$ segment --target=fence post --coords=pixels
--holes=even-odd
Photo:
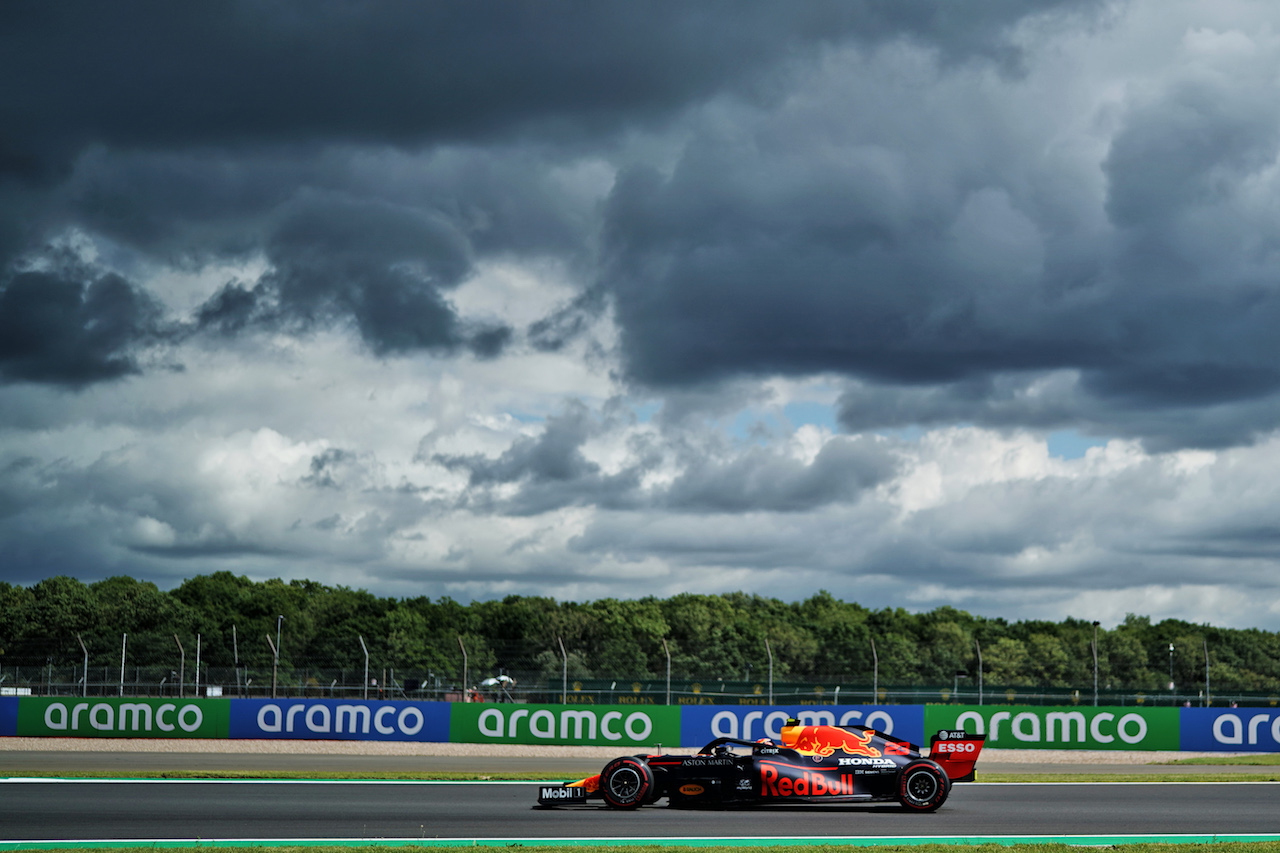
[[[368,697],[368,671],[369,655],[362,634],[359,639],[364,655],[364,668],[363,691],[363,700],[367,701]]]
[[[265,638],[273,653],[273,667],[272,690],[272,699],[276,698],[277,694],[277,680],[278,658],[278,652],[277,647],[273,644],[269,634],[265,634]]]
[[[562,704],[567,704],[567,653],[561,638],[557,638],[562,654],[563,663],[562,668]]]
[[[469,702],[469,697],[467,683],[469,678],[467,653],[460,634],[457,638],[463,657],[464,666],[462,683],[463,691],[463,702]]]
[[[1098,707],[1098,633],[1099,621],[1095,620],[1092,622],[1093,630],[1092,652],[1093,658],[1093,673],[1094,695],[1093,706]]]
[[[975,646],[977,654],[978,682],[978,691],[979,705],[983,706],[983,680],[982,667],[983,667],[980,643],[975,637]]]
[[[1207,638],[1202,638],[1205,658],[1205,707],[1211,707],[1209,659],[1207,644]]]
[[[873,689],[872,704],[878,703],[878,657],[874,641],[874,637],[869,637],[873,656]]]
[[[185,668],[185,653],[181,643],[176,633],[173,635],[180,651],[179,693],[180,699],[184,694]]]
[[[84,655],[84,671],[83,696],[87,698],[88,659],[87,649],[84,644],[80,633],[77,633],[77,639],[82,648]]]
[[[671,691],[671,658],[667,642],[664,636],[662,641],[666,658],[666,705],[670,705]]]
[[[124,696],[125,661],[127,642],[127,632],[122,635],[122,647],[121,658],[120,675],[119,692],[120,698]]]
[[[768,656],[769,665],[768,682],[768,692],[769,704],[773,706],[773,658],[769,642],[766,636],[765,641],[766,649]]]
[[[279,651],[281,644],[281,627],[283,619],[283,615],[278,615],[277,624],[277,633],[276,644],[272,647],[274,652],[273,675],[273,699],[276,695],[276,673],[278,669],[279,657]]]

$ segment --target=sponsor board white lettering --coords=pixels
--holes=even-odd
[[[792,715],[786,711],[774,711],[767,714],[763,711],[752,711],[740,716],[730,709],[716,713],[711,720],[711,729],[714,736],[746,740],[762,736],[777,740],[781,738],[781,728]],[[861,710],[848,710],[837,716],[833,711],[805,709],[794,714],[802,726],[826,725],[831,726],[865,725],[883,734],[892,735],[894,725],[892,717],[884,711],[873,711],[864,717]],[[755,724],[761,723],[760,734],[755,734]]]
[[[284,708],[281,704],[267,703],[259,708],[256,719],[259,730],[265,733],[291,733],[304,731],[314,734],[370,734],[370,725],[381,735],[391,735],[397,732],[410,736],[418,734],[426,723],[421,710],[411,705],[401,708],[391,705],[385,705],[374,710],[365,705],[338,705],[332,710],[325,704],[293,703]]]
[[[884,758],[872,758],[854,757],[848,758],[842,757],[838,759],[838,766],[867,766],[885,768],[897,767],[895,763],[892,759]]]
[[[610,711],[600,714],[592,710],[563,710],[559,712],[559,725],[557,730],[557,715],[549,710],[514,709],[508,713],[498,708],[490,708],[480,713],[477,722],[479,734],[492,738],[516,738],[524,732],[536,738],[549,740],[558,738],[562,740],[596,740],[600,737],[613,742],[628,739],[634,742],[644,742],[652,732],[653,724],[648,714],[638,710],[624,717],[622,712]]]
[[[148,703],[121,702],[117,705],[101,702],[91,704],[86,702],[74,703],[69,710],[67,703],[55,702],[45,707],[44,722],[48,729],[62,731],[86,731],[90,729],[107,732],[113,731],[148,732],[154,728],[168,733],[178,729],[190,733],[199,729],[203,723],[203,712],[197,704],[185,704],[180,707],[173,703],[163,703],[154,708]]]
[[[1141,744],[1148,732],[1147,719],[1136,713],[1126,713],[1117,719],[1115,714],[1106,711],[1096,713],[1090,718],[1080,711],[1049,712],[1044,715],[1043,732],[1040,715],[1030,712],[1014,713],[1000,710],[990,716],[990,732],[986,733],[986,723],[982,715],[975,711],[967,711],[959,715],[958,721],[978,734],[987,734],[988,743],[998,743],[1001,738],[1001,723],[1008,722],[1008,730],[1016,740],[1026,743],[1059,742],[1087,743],[1086,730],[1092,741],[1107,744],[1118,740],[1131,745]]]
[[[1273,719],[1269,713],[1255,713],[1249,716],[1247,723],[1240,715],[1233,713],[1223,713],[1216,717],[1212,725],[1213,738],[1218,744],[1230,745],[1259,744],[1260,732],[1268,732],[1273,742],[1280,744],[1280,714]]]
[[[540,790],[539,799],[561,799],[565,800],[582,799],[586,799],[586,789],[579,787],[542,787]]]
[[[977,745],[973,742],[949,742],[941,741],[933,745],[931,753],[953,753],[957,754],[966,753],[972,753],[977,751]]]

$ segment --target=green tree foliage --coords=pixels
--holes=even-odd
[[[118,668],[124,634],[131,664],[175,666],[180,641],[191,665],[198,636],[205,665],[270,667],[278,627],[282,666],[357,672],[365,665],[364,645],[380,682],[386,669],[420,673],[445,685],[462,683],[462,649],[466,650],[468,683],[501,673],[558,684],[567,658],[570,681],[653,682],[666,676],[669,652],[672,678],[710,683],[764,683],[771,653],[774,680],[829,685],[870,685],[874,673],[882,686],[948,686],[963,677],[970,690],[977,679],[977,644],[981,643],[984,681],[991,688],[1063,688],[1084,690],[1092,685],[1095,635],[1100,689],[1164,692],[1172,678],[1177,689],[1196,690],[1208,675],[1215,691],[1280,692],[1280,634],[1258,630],[1234,630],[1131,615],[1110,631],[1083,620],[1006,622],[946,607],[918,614],[900,608],[875,610],[821,592],[795,603],[744,593],[578,602],[519,596],[464,605],[449,598],[382,599],[366,591],[299,580],[257,582],[225,571],[189,579],[170,591],[123,576],[87,585],[71,577],[52,577],[26,588],[0,582],[0,665],[42,665],[51,660],[80,662],[82,636],[95,666]],[[313,671],[302,676],[323,686],[327,677]]]

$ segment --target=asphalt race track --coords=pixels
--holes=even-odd
[[[778,806],[732,811],[679,810],[658,806],[625,813],[600,807],[535,809],[536,785],[530,783],[153,781],[149,782],[0,780],[0,840],[311,839],[446,838],[503,839],[628,837],[632,839],[686,837],[737,838],[837,836],[926,836],[948,838],[986,838],[994,836],[1204,835],[1280,834],[1280,783],[1019,783],[958,785],[944,808],[933,814],[909,814],[894,806]]]

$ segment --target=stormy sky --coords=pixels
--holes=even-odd
[[[1120,621],[1126,613],[1280,630],[1280,8],[1267,0],[1208,3],[1183,0],[861,0],[774,2],[37,2],[0,3],[0,579],[24,585],[61,573],[89,581],[123,573],[167,587],[212,571],[348,585],[384,595],[484,599],[519,593],[571,600],[740,590],[797,601],[820,590],[873,607],[955,607],[994,617]]]

